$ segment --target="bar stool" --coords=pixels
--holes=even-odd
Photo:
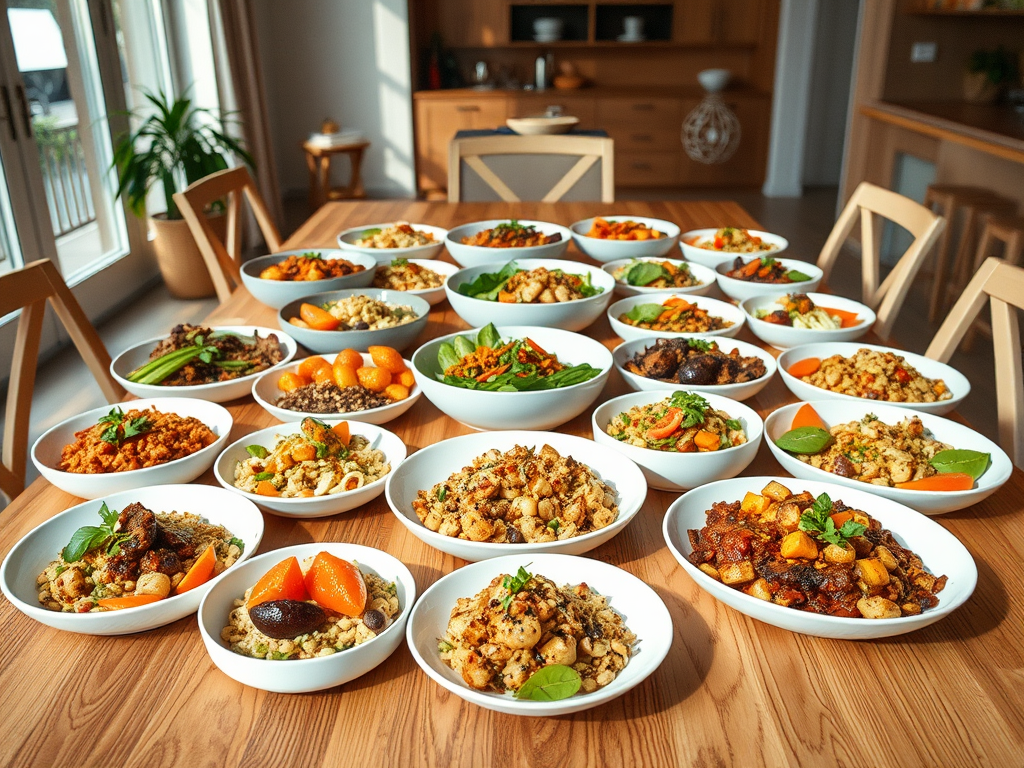
[[[961,269],[959,274],[954,277],[954,285],[963,290],[989,256],[993,246],[1003,243],[1002,260],[1012,265],[1021,266],[1024,258],[1024,216],[1000,216],[990,213],[984,213],[980,218],[982,232],[973,261],[969,264],[970,272],[965,274],[966,269]],[[969,352],[976,332],[980,330],[987,335],[991,335],[991,325],[985,320],[979,317],[965,333],[961,346],[962,351]]]
[[[935,322],[943,312],[948,298],[947,276],[950,269],[950,250],[953,226],[957,212],[963,212],[963,223],[956,253],[953,262],[954,266],[969,261],[974,244],[979,214],[990,212],[1005,214],[1016,213],[1016,202],[984,188],[956,185],[932,184],[927,189],[924,204],[933,210],[937,207],[949,224],[940,239],[936,252],[934,273],[929,308],[929,322]]]

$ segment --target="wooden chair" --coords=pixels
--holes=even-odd
[[[817,265],[823,270],[826,281],[846,239],[852,231],[859,215],[861,228],[862,270],[862,301],[876,311],[877,319],[873,330],[884,339],[888,336],[913,280],[931,249],[938,240],[946,225],[945,219],[912,200],[896,193],[863,181],[856,189],[835,224],[818,258]],[[875,226],[875,215],[889,220],[908,230],[915,238],[884,281],[879,284],[880,260],[879,248],[881,229]]]
[[[525,199],[551,203],[564,199],[593,200],[599,198],[601,202],[614,202],[614,140],[604,137],[557,135],[529,136],[508,135],[453,139],[449,146],[448,202],[488,201],[497,198],[505,202],[520,202]],[[578,192],[586,185],[588,172],[597,175],[596,184],[590,184],[596,194]],[[491,159],[489,164],[484,162],[484,157]]]
[[[241,257],[242,195],[247,198],[270,253],[281,250],[281,236],[269,213],[247,168],[241,166],[214,173],[190,185],[185,191],[174,194],[174,200],[188,225],[208,267],[219,301],[223,303],[228,299],[235,288],[241,285],[240,270]],[[207,220],[205,213],[214,203],[227,198],[227,241],[223,244]]]
[[[995,364],[999,441],[1017,467],[1024,468],[1024,378],[1020,332],[1014,308],[1024,310],[1024,269],[995,258],[988,258],[978,270],[942,324],[925,353],[927,357],[943,362],[947,362],[983,307],[987,298],[990,302]]]
[[[111,358],[98,335],[53,263],[48,260],[40,260],[0,277],[0,317],[20,309],[6,407],[6,417],[0,465],[0,490],[12,499],[24,490],[27,460],[31,405],[45,309],[48,300],[95,378],[108,402],[119,402],[126,394],[109,372]]]

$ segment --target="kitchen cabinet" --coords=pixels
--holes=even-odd
[[[421,190],[445,189],[447,185],[448,144],[458,131],[493,128],[504,124],[508,115],[506,101],[502,94],[488,97],[466,98],[416,99],[415,106],[418,183]]]

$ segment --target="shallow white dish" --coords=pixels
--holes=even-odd
[[[851,640],[862,640],[896,636],[922,628],[943,618],[963,604],[973,593],[977,580],[977,568],[970,554],[954,535],[938,524],[902,504],[863,491],[825,482],[792,478],[744,477],[710,484],[686,493],[670,506],[664,518],[663,534],[674,557],[699,586],[718,600],[748,616],[786,630],[820,637]],[[919,615],[877,620],[828,616],[788,608],[747,595],[711,578],[686,560],[692,550],[686,530],[704,527],[707,512],[715,502],[739,502],[747,491],[758,493],[771,481],[776,479],[796,494],[806,490],[816,495],[825,492],[832,498],[867,512],[893,533],[898,542],[920,556],[926,569],[937,576],[948,575],[947,585],[938,595],[940,605]]]
[[[510,248],[496,248],[463,244],[461,239],[508,222],[511,219],[494,219],[461,225],[450,230],[445,237],[445,244],[454,260],[462,267],[475,267],[487,264],[503,264],[511,260],[532,259],[557,259],[566,251],[571,238],[571,232],[565,227],[553,223],[530,220],[517,220],[521,226],[534,226],[540,232],[546,235],[560,234],[560,239],[549,244],[528,247]]]
[[[686,232],[681,235],[679,239],[681,251],[686,259],[713,269],[722,263],[730,262],[737,256],[743,256],[747,258],[755,254],[745,254],[711,250],[693,245],[694,241],[703,242],[714,237],[719,228],[704,228]],[[787,248],[789,243],[785,238],[774,234],[758,230],[747,229],[751,235],[761,237],[763,241],[775,246],[771,251],[762,251],[761,254],[776,256]]]
[[[408,262],[430,270],[442,276],[442,285],[435,288],[417,290],[401,291],[400,293],[418,297],[423,299],[433,306],[445,300],[445,293],[443,281],[460,269],[458,266],[445,261],[435,260],[408,259]],[[389,262],[377,266],[381,267],[388,266]]]
[[[397,559],[378,549],[349,543],[325,542],[282,547],[255,558],[240,568],[232,568],[207,595],[199,607],[198,623],[201,636],[212,661],[225,674],[237,681],[254,688],[280,693],[301,693],[327,689],[350,681],[368,672],[386,660],[401,643],[416,595],[415,581],[409,570]],[[301,562],[306,558],[316,556],[321,550],[358,564],[361,570],[374,573],[386,581],[395,583],[400,610],[393,623],[375,638],[344,651],[320,658],[277,661],[251,658],[234,652],[220,637],[221,631],[228,623],[234,600],[238,599],[277,563],[293,556]]]
[[[457,288],[464,283],[471,283],[481,274],[499,272],[506,262],[466,268],[446,279],[445,290],[451,305],[457,314],[471,326],[480,328],[490,322],[504,326],[536,326],[556,328],[571,331],[579,331],[588,326],[598,318],[611,301],[615,284],[614,279],[598,267],[575,261],[552,259],[516,259],[517,266],[527,272],[541,266],[549,270],[560,269],[569,274],[590,274],[592,286],[603,289],[597,295],[572,301],[547,304],[505,303],[474,298],[460,294]],[[498,249],[506,251],[514,249]]]
[[[875,402],[854,403],[835,400],[822,400],[810,404],[830,427],[859,420],[869,413],[873,413],[884,423],[894,425],[916,414],[935,439],[948,444],[957,449],[967,449],[991,453],[991,462],[987,470],[976,482],[976,487],[970,490],[941,492],[901,489],[871,484],[827,472],[805,463],[776,445],[775,440],[790,430],[793,418],[803,403],[795,403],[776,410],[766,418],[765,432],[770,450],[785,470],[795,477],[834,483],[852,488],[861,489],[901,503],[928,515],[936,515],[968,507],[981,501],[1003,486],[1012,473],[1013,463],[998,445],[966,426],[929,413],[908,413],[906,409]]]
[[[647,485],[642,472],[634,463],[615,451],[584,438],[552,432],[520,431],[480,432],[451,438],[419,450],[388,476],[385,492],[388,503],[400,522],[418,538],[438,550],[469,561],[477,561],[507,555],[530,555],[544,553],[581,554],[595,548],[611,538],[626,526],[639,511],[646,497]],[[519,446],[540,448],[546,443],[563,456],[569,456],[590,467],[601,480],[611,486],[616,493],[619,513],[614,523],[597,531],[561,541],[531,544],[476,542],[442,535],[426,528],[419,520],[412,506],[419,490],[428,491],[437,483],[472,464],[472,460],[493,448],[503,452]]]
[[[406,447],[399,437],[382,427],[368,423],[336,418],[324,418],[325,422],[332,426],[341,421],[350,421],[351,434],[363,436],[370,441],[370,447],[381,449],[392,469],[386,476],[355,490],[316,497],[286,498],[263,496],[243,491],[233,486],[236,463],[249,457],[245,446],[260,445],[272,451],[278,437],[286,437],[300,432],[300,420],[281,424],[248,434],[225,449],[217,458],[214,468],[215,479],[225,488],[253,502],[266,511],[283,517],[298,518],[317,518],[350,511],[378,497],[384,489],[386,480],[394,473],[406,457]]]
[[[630,285],[624,281],[616,280],[615,285],[615,292],[622,296],[647,295],[659,293],[706,295],[714,288],[718,274],[713,270],[698,264],[692,264],[688,262],[660,257],[646,257],[641,259],[624,258],[606,263],[602,269],[614,277],[615,271],[637,260],[642,261],[660,262],[669,261],[678,267],[681,265],[689,270],[694,277],[700,281],[700,285],[684,288],[658,288]]]
[[[784,351],[777,360],[780,375],[790,391],[802,401],[833,400],[861,403],[868,407],[876,403],[939,415],[943,415],[953,410],[970,393],[970,383],[964,375],[951,366],[907,351],[881,346],[851,342],[829,342],[823,343],[806,344]],[[924,377],[935,379],[942,379],[952,395],[952,399],[928,403],[906,403],[877,401],[834,392],[808,384],[790,374],[788,370],[793,364],[807,358],[816,357],[823,360],[834,355],[849,357],[861,348],[893,353],[901,356]]]
[[[648,240],[616,240],[596,238],[587,236],[595,217],[580,220],[571,225],[572,237],[577,247],[588,256],[599,262],[605,262],[628,259],[663,256],[671,251],[679,239],[680,229],[676,224],[666,220],[638,216],[620,215],[600,216],[608,222],[631,221],[640,223],[663,233],[664,237]]]
[[[417,384],[410,388],[410,395],[406,399],[376,408],[360,411],[330,414],[321,414],[293,411],[274,405],[285,393],[278,389],[277,382],[281,375],[287,372],[297,372],[301,360],[286,367],[272,371],[258,378],[252,385],[252,394],[256,402],[275,418],[282,422],[290,422],[303,419],[308,416],[320,419],[328,418],[363,422],[373,424],[384,424],[402,415],[412,407],[422,394],[421,388]],[[361,353],[365,366],[373,366],[370,354],[365,352]],[[329,363],[333,363],[337,355],[328,354],[323,356]],[[412,365],[410,360],[404,360],[406,367],[411,369]]]
[[[400,351],[409,346],[426,326],[431,305],[422,298],[405,292],[371,288],[360,288],[316,294],[291,302],[278,311],[278,324],[294,337],[297,342],[313,352],[323,353],[336,352],[349,348],[365,352],[370,345],[390,346]],[[417,313],[417,319],[408,324],[373,330],[328,331],[297,327],[288,322],[290,318],[299,317],[300,307],[303,303],[321,304],[359,295],[363,295],[392,305],[409,306]]]
[[[78,527],[100,524],[100,500],[87,501],[55,515],[29,532],[10,551],[0,567],[0,585],[4,594],[19,611],[45,625],[58,629],[90,635],[120,635],[148,630],[171,623],[196,611],[204,595],[251,556],[260,544],[264,530],[264,520],[256,506],[247,500],[216,487],[198,485],[158,485],[105,495],[102,499],[111,510],[119,510],[136,501],[155,512],[192,512],[225,527],[244,542],[243,552],[235,564],[214,579],[181,595],[172,596],[152,604],[114,611],[80,614],[50,611],[39,605],[36,578],[56,558]]]
[[[424,224],[409,223],[411,227],[415,230],[431,234],[435,242],[429,244],[407,248],[397,248],[389,249],[360,247],[354,244],[363,237],[363,233],[371,229],[386,229],[398,222],[386,222],[377,224],[369,224],[344,230],[337,237],[339,247],[344,251],[364,254],[373,257],[377,264],[385,264],[396,258],[436,259],[445,246],[446,229]]]
[[[508,118],[505,123],[511,130],[520,135],[548,135],[563,134],[568,132],[579,123],[579,118],[570,116],[536,116],[538,117]],[[539,40],[543,42],[552,41],[559,39],[555,37],[548,40]]]
[[[729,277],[725,274],[733,269],[732,262],[726,261],[716,266],[717,279],[720,289],[731,299],[740,302],[750,298],[769,295],[781,296],[793,292],[809,293],[816,290],[820,284],[823,274],[822,270],[813,264],[795,259],[776,259],[776,261],[788,270],[797,270],[810,277],[810,280],[784,284],[756,283]],[[744,257],[744,263],[749,263],[755,255],[740,254]]]
[[[607,425],[620,414],[635,406],[657,403],[672,396],[672,392],[663,390],[648,390],[619,396],[600,405],[592,414],[592,429],[595,442],[619,451],[641,468],[649,486],[663,491],[680,491],[717,480],[734,477],[744,470],[755,458],[762,439],[765,424],[754,410],[734,400],[704,392],[700,393],[714,409],[725,411],[732,418],[741,422],[748,441],[744,444],[712,452],[672,453],[630,445],[615,439],[606,432]]]
[[[656,343],[658,337],[648,337],[622,343],[612,351],[612,355],[615,367],[624,380],[632,389],[640,391],[655,390],[666,393],[677,390],[716,394],[738,401],[745,400],[755,395],[764,388],[775,374],[777,369],[775,358],[768,352],[753,344],[723,337],[692,336],[688,338],[702,339],[718,343],[722,352],[727,353],[737,349],[742,356],[756,356],[764,362],[766,369],[765,375],[757,379],[748,382],[718,385],[696,385],[673,383],[639,375],[627,370],[624,366],[637,352],[642,352]]]
[[[169,334],[153,338],[129,348],[112,360],[110,367],[111,373],[126,391],[140,398],[169,396],[201,399],[211,402],[225,402],[246,396],[250,391],[255,380],[268,371],[276,370],[288,364],[294,357],[297,351],[297,343],[286,333],[278,330],[254,326],[212,326],[210,330],[250,335],[257,331],[263,338],[273,334],[279,339],[283,360],[271,368],[228,381],[190,386],[164,386],[133,383],[126,378],[132,371],[149,362],[149,355],[159,342],[167,338]]]
[[[164,397],[143,399],[100,407],[70,418],[51,428],[37,439],[31,450],[32,462],[43,477],[61,490],[84,499],[94,499],[129,490],[167,484],[188,483],[203,474],[213,463],[218,453],[227,442],[233,423],[231,415],[225,408],[215,403],[191,398]],[[115,407],[119,407],[126,413],[131,409],[146,409],[153,407],[164,413],[174,413],[183,417],[195,417],[209,427],[217,438],[212,444],[188,456],[159,465],[135,470],[97,474],[82,474],[58,470],[63,447],[75,442],[75,433],[95,425]]]
[[[695,336],[710,337],[735,337],[745,324],[745,316],[739,308],[727,302],[699,295],[680,295],[673,293],[660,293],[631,296],[613,303],[606,312],[613,332],[625,341],[640,339],[652,340],[659,337],[670,338],[683,338]],[[730,327],[699,333],[681,333],[640,328],[621,322],[618,318],[632,310],[637,305],[654,303],[662,304],[668,299],[677,295],[686,301],[708,311],[710,315],[733,323]]]
[[[856,325],[835,330],[816,330],[773,324],[757,318],[756,314],[758,310],[766,310],[770,312],[782,307],[775,302],[782,296],[778,295],[765,295],[749,298],[740,303],[740,307],[746,316],[749,329],[760,339],[778,349],[786,349],[803,344],[818,342],[853,341],[861,337],[869,331],[876,319],[876,314],[867,306],[859,302],[830,294],[808,293],[808,296],[815,305],[825,308],[856,312],[860,320]]]
[[[625,693],[640,683],[658,668],[671,647],[673,632],[671,617],[663,601],[652,588],[628,572],[600,560],[551,554],[528,555],[524,553],[464,566],[442,578],[425,591],[414,607],[407,628],[408,645],[415,659],[425,673],[437,683],[460,698],[487,709],[514,715],[548,717],[573,713],[599,706]],[[470,688],[457,673],[443,662],[437,649],[438,639],[445,636],[451,611],[459,598],[474,596],[501,573],[514,574],[520,566],[529,566],[529,572],[547,577],[560,586],[585,583],[595,591],[607,597],[611,608],[622,616],[627,627],[637,635],[638,641],[630,661],[611,683],[590,694],[579,694],[564,700],[548,702],[518,700],[511,694],[480,691]]]
[[[243,263],[240,268],[243,285],[260,302],[276,310],[291,302],[314,293],[369,286],[372,282],[376,263],[372,256],[335,249],[324,249],[308,248],[299,250],[285,251],[253,259]],[[341,277],[312,281],[278,280],[261,279],[259,275],[264,269],[283,261],[290,255],[300,256],[312,252],[319,253],[323,259],[342,259],[363,267],[361,271]]]
[[[516,429],[546,430],[551,429],[576,417],[590,406],[602,391],[612,368],[612,355],[603,344],[583,335],[563,330],[530,326],[498,326],[497,330],[503,341],[529,337],[548,353],[555,354],[560,362],[576,365],[588,363],[602,372],[588,381],[568,387],[530,392],[490,392],[465,389],[438,381],[435,375],[442,372],[437,361],[437,353],[440,345],[460,335],[475,340],[481,329],[475,329],[434,339],[421,347],[413,355],[411,367],[419,386],[430,401],[448,416],[475,429],[487,430]]]

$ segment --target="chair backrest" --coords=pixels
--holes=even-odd
[[[25,473],[27,462],[30,414],[45,307],[48,300],[95,378],[108,402],[113,403],[121,400],[126,394],[110,373],[111,358],[95,330],[52,262],[42,259],[0,277],[0,317],[21,308],[17,329],[6,407],[6,417],[0,461],[0,490],[12,499],[24,489]]]
[[[566,199],[614,202],[614,140],[604,137],[560,135],[524,136],[509,135],[452,139],[449,146],[448,202],[492,201],[517,202],[529,200],[551,203]]]
[[[247,167],[240,166],[216,172],[190,185],[185,191],[174,194],[174,200],[187,223],[207,265],[220,302],[226,301],[236,287],[241,285],[240,270],[241,256],[242,196],[247,198],[270,253],[281,249],[281,237]],[[227,200],[227,241],[222,243],[204,214],[214,202]]]
[[[856,224],[859,215],[861,227],[862,271],[862,301],[876,311],[877,320],[873,330],[883,338],[887,337],[906,297],[908,291],[925,258],[936,243],[946,225],[945,219],[917,202],[891,191],[863,181],[856,189],[835,224],[818,258],[817,264],[823,271],[826,282],[844,243]],[[881,229],[876,227],[875,216],[881,216],[907,229],[915,238],[883,282],[879,285],[880,262],[879,248]]]
[[[986,299],[990,301],[995,365],[999,442],[1017,466],[1024,469],[1024,366],[1019,325],[1014,309],[1024,309],[1024,269],[995,258],[988,258],[980,267],[940,327],[925,353],[927,357],[943,362],[947,362],[983,307]]]

